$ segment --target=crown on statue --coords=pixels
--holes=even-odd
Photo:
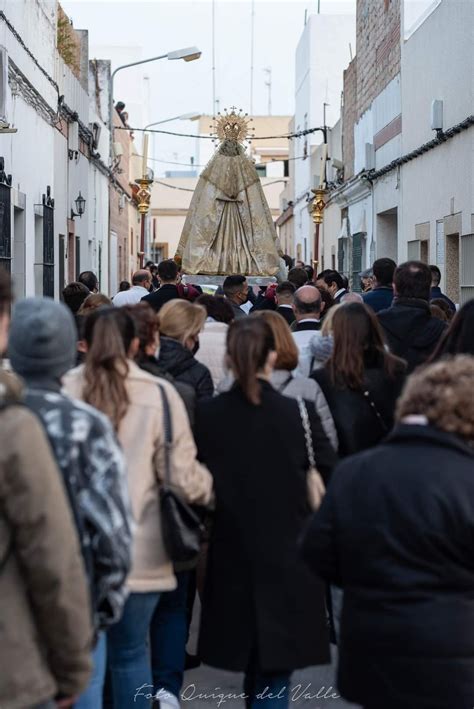
[[[210,127],[213,129],[213,133],[221,143],[227,140],[235,141],[242,144],[250,137],[254,128],[250,128],[249,125],[252,120],[247,113],[243,114],[242,109],[237,110],[236,107],[231,107],[229,112],[226,108],[223,114],[219,113],[214,120],[214,125]]]

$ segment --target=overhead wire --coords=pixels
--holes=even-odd
[[[163,180],[155,179],[153,184],[158,184],[171,189],[179,190],[180,191],[193,192],[196,191],[192,188],[181,187],[164,182]],[[274,184],[281,183],[285,183],[286,185],[287,178],[282,178],[271,181],[273,182],[262,183],[262,187],[264,188]]]
[[[202,139],[206,139],[215,141],[216,137],[211,135],[193,134],[189,134],[163,130],[143,128],[138,128],[127,126],[116,126],[114,130],[123,130],[131,132],[140,132],[155,133],[180,137]],[[313,128],[306,129],[293,133],[268,136],[250,136],[247,141],[251,142],[258,140],[289,139],[299,138],[322,130],[321,126]]]

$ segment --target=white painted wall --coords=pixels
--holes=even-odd
[[[7,120],[19,131],[15,134],[2,135],[0,141],[0,154],[5,160],[5,171],[13,176],[12,205],[23,208],[23,213],[12,207],[12,270],[18,281],[16,295],[42,294],[40,271],[34,266],[41,261],[41,208],[42,196],[50,185],[55,204],[55,296],[58,297],[63,284],[59,282],[59,234],[65,235],[67,244],[68,226],[67,221],[80,191],[86,201],[86,210],[82,219],[76,218],[76,235],[81,237],[81,270],[98,270],[98,245],[102,243],[102,268],[101,283],[107,284],[108,179],[81,153],[77,159],[70,160],[68,154],[68,139],[61,134],[54,125],[30,105],[20,91],[15,86],[9,87]],[[89,96],[77,79],[56,53],[56,0],[0,0],[0,8],[43,68],[57,84],[58,89],[44,76],[4,22],[0,21],[0,46],[5,47],[10,58],[31,83],[53,111],[58,110],[58,96],[63,94],[66,105],[78,114],[80,119],[86,126],[97,119],[96,112],[89,107]],[[107,160],[108,146],[108,132],[104,129],[101,138],[100,151]],[[64,273],[67,280],[67,261]]]
[[[443,0],[403,45],[402,58],[403,141],[402,150],[404,154],[418,147],[435,136],[430,127],[431,103],[433,99],[442,99],[444,103],[444,129],[449,128],[472,114],[472,100],[474,89],[474,46],[472,40],[472,29],[474,25],[474,3]],[[472,215],[474,211],[474,180],[473,176],[474,128],[472,127],[449,141],[402,167],[401,174],[402,200],[400,238],[402,251],[406,252],[406,242],[414,238],[415,224],[430,222],[430,259],[436,263],[436,222],[453,213],[462,213],[462,230],[465,235],[472,232]]]
[[[12,93],[8,87],[8,105],[7,120],[19,132],[0,136],[0,155],[5,158],[5,171],[13,176],[13,187],[12,202],[21,203],[25,207],[23,216],[24,234],[15,234],[12,208],[12,255],[20,256],[19,245],[24,237],[25,243],[20,252],[25,264],[12,264],[13,274],[18,273],[20,281],[17,290],[18,295],[35,295],[35,204],[40,204],[48,184],[54,192],[54,128],[40,117],[33,107],[26,103],[20,94]],[[55,2],[33,2],[29,0],[2,0],[0,8],[49,75],[54,76]],[[57,108],[57,91],[36,66],[3,21],[0,21],[0,45],[6,48],[8,55],[30,82],[36,86],[47,103],[53,110]]]
[[[350,43],[354,51],[356,26],[354,13],[346,15],[310,15],[302,34],[296,53],[295,131],[324,125],[324,103],[330,104],[326,109],[326,124],[331,127],[339,120],[344,70],[350,62]],[[307,206],[306,195],[310,193],[313,182],[313,171],[310,158],[311,147],[322,143],[322,132],[294,140],[295,157],[301,157],[308,152],[308,159],[295,160],[295,249],[298,242],[302,247],[302,257],[309,261],[312,256],[312,238],[313,226]],[[305,238],[307,244],[306,257],[304,253]]]

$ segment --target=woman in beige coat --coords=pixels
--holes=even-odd
[[[152,681],[148,644],[150,623],[162,593],[172,591],[176,586],[176,579],[163,542],[160,517],[159,488],[164,476],[164,426],[160,387],[164,390],[170,406],[172,418],[173,442],[171,453],[171,481],[174,488],[186,501],[197,504],[208,504],[212,493],[212,479],[207,469],[196,460],[196,448],[183,403],[172,385],[143,371],[132,361],[138,345],[133,319],[122,309],[108,308],[96,311],[87,318],[83,332],[88,351],[85,365],[72,370],[66,377],[65,386],[69,394],[83,399],[109,416],[115,427],[127,461],[129,486],[134,519],[136,523],[132,556],[132,569],[128,581],[130,596],[126,603],[122,620],[108,632],[108,664],[111,674],[114,709],[129,709],[138,687],[147,685],[150,693]]]

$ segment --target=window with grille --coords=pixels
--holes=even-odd
[[[48,186],[46,195],[43,195],[43,296],[54,297],[54,201],[51,197],[51,191],[49,186]]]
[[[474,234],[469,234],[461,236],[461,272],[460,295],[460,301],[461,305],[474,298]]]
[[[352,240],[352,289],[356,292],[360,292],[361,289],[360,284],[360,275],[363,269],[363,252],[365,244],[365,233],[358,233],[353,235]]]
[[[11,223],[11,176],[7,176],[4,171],[4,160],[0,157],[0,266],[11,273],[12,244]]]

